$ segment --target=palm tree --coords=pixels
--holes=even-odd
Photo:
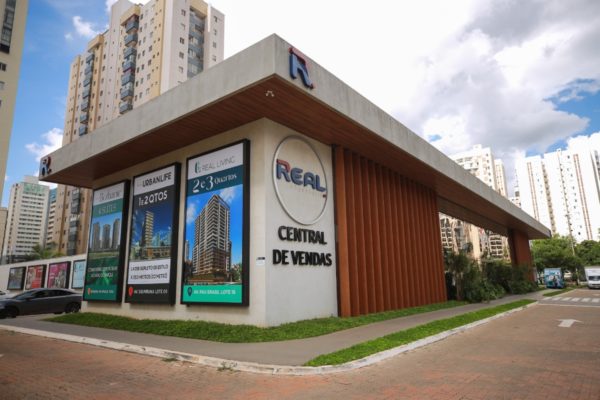
[[[53,258],[60,257],[64,255],[57,251],[55,243],[49,243],[45,248],[39,244],[33,246],[30,253],[26,257],[27,260],[37,260]]]

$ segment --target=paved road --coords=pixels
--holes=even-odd
[[[538,305],[431,345],[370,367],[347,373],[307,377],[272,376],[217,370],[187,363],[175,362],[54,340],[0,331],[0,399],[43,399],[47,398],[124,399],[148,398],[167,399],[325,399],[544,399],[599,399],[600,392],[600,308],[575,305],[564,307],[550,304]],[[581,321],[572,323],[569,328],[559,326],[564,319]],[[570,292],[568,297],[579,296],[577,292]]]

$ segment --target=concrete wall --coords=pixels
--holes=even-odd
[[[83,260],[86,259],[86,254],[81,255],[68,256],[50,259],[40,260],[36,260],[18,263],[0,265],[0,290],[9,294],[10,295],[15,295],[20,293],[24,290],[7,290],[8,281],[10,269],[14,267],[25,267],[39,265],[46,265],[46,272],[45,283],[47,282],[48,274],[48,265],[56,263],[67,262],[71,262],[70,274],[68,282],[68,287],[71,288],[73,269],[73,261]],[[81,289],[72,289],[79,292],[83,291]]]
[[[184,241],[179,239],[177,263],[176,305],[84,302],[82,310],[143,318],[208,320],[226,323],[268,326],[303,319],[337,315],[333,198],[328,199],[323,217],[309,229],[324,231],[328,242],[326,246],[301,243],[281,243],[277,235],[277,228],[282,225],[298,226],[286,214],[278,202],[273,183],[272,174],[273,157],[278,144],[287,136],[300,134],[269,120],[262,119],[140,164],[95,182],[94,187],[102,187],[124,179],[131,179],[135,176],[175,162],[182,163],[182,183],[180,188],[179,237],[183,238],[185,215],[185,193],[186,159],[243,139],[250,140],[250,235],[249,256],[250,280],[249,284],[250,298],[249,306],[189,305],[180,305],[182,260]],[[273,266],[272,261],[273,248],[300,249],[307,251],[317,251],[322,252],[331,253],[334,263],[330,266]],[[328,182],[332,182],[330,147],[311,140],[325,167]],[[127,244],[131,228],[128,222]]]

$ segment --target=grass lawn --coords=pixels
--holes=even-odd
[[[68,314],[47,319],[48,321],[145,333],[160,335],[233,343],[266,342],[299,339],[318,336],[342,330],[391,319],[456,307],[467,304],[467,302],[449,301],[429,305],[354,317],[341,318],[333,317],[308,320],[285,324],[276,327],[264,328],[248,325],[232,325],[202,321],[136,319],[112,315],[93,313],[84,313]]]
[[[543,296],[548,297],[556,296],[557,295],[568,292],[577,288],[578,287],[568,287],[563,289],[552,291],[553,292],[544,293]]]
[[[336,365],[363,358],[370,355],[396,347],[461,326],[490,317],[497,314],[527,305],[535,301],[525,299],[494,307],[468,313],[445,319],[439,320],[388,335],[328,354],[322,355],[306,363],[306,366]]]

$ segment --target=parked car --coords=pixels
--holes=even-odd
[[[10,296],[9,294],[1,290],[0,291],[0,299],[2,299],[6,298]]]
[[[0,318],[4,318],[9,317],[13,318],[19,315],[24,315],[48,313],[56,313],[58,314],[63,312],[70,313],[79,311],[81,307],[82,295],[71,290],[64,289],[44,288],[40,289],[35,289],[24,292],[11,298],[0,299]]]

